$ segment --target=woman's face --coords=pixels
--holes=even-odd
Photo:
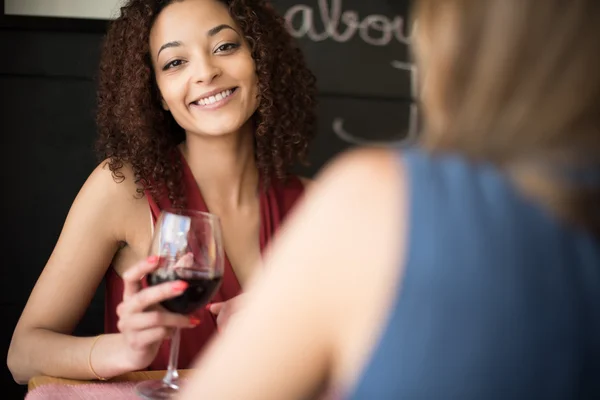
[[[238,132],[243,125],[248,122],[258,107],[258,80],[256,75],[255,66],[248,44],[244,39],[240,29],[230,15],[225,5],[218,0],[186,0],[176,1],[165,7],[156,20],[150,32],[150,51],[157,83],[163,100],[163,107],[170,112],[179,125],[188,133],[201,135],[218,136]]]

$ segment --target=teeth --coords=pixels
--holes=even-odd
[[[226,98],[232,94],[234,90],[225,90],[213,96],[212,96],[200,99],[195,103],[202,105],[208,105],[213,104],[221,100]]]

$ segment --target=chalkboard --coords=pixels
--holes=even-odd
[[[356,96],[370,96],[392,98],[405,98],[410,92],[410,76],[407,72],[408,68],[408,46],[410,42],[410,32],[405,11],[403,15],[394,14],[390,11],[389,0],[293,0],[273,0],[274,5],[285,18],[290,32],[299,40],[311,66],[319,78],[320,88],[323,94],[346,94]]]
[[[390,0],[273,0],[274,6],[285,18],[289,31],[298,41],[306,56],[308,63],[317,76],[320,97],[318,136],[311,155],[311,160],[317,169],[332,156],[353,145],[370,144],[409,144],[415,137],[418,127],[418,115],[414,99],[414,68],[411,62],[410,49],[413,30],[408,17],[409,0],[397,0],[393,7]]]

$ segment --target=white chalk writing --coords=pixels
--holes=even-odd
[[[362,138],[347,131],[344,127],[344,119],[340,118],[334,118],[332,126],[333,131],[338,138],[348,143],[358,145],[381,146],[405,145],[407,146],[413,144],[418,134],[418,108],[416,104],[412,103],[410,106],[409,114],[408,129],[401,139],[380,140],[376,141],[366,138]],[[399,137],[401,135],[394,135],[395,137]]]
[[[356,10],[343,10],[342,0],[318,0],[318,11],[306,4],[298,4],[289,8],[284,15],[288,30],[294,38],[307,38],[312,41],[319,42],[330,40],[339,43],[345,43],[357,36],[364,42],[370,45],[382,47],[390,45],[395,40],[402,45],[410,46],[415,31],[416,23],[410,33],[405,33],[406,23],[405,18],[399,15],[392,17],[379,14],[366,15],[362,20]],[[417,107],[414,103],[410,107],[408,132],[400,140],[376,141],[362,138],[347,131],[344,127],[344,118],[334,118],[332,128],[337,137],[348,143],[362,145],[380,145],[384,146],[410,143],[417,135]],[[389,65],[396,69],[415,73],[415,67],[411,62],[395,60]],[[323,26],[322,30],[316,29],[317,17],[321,21]],[[413,78],[411,90],[414,99],[415,90]]]
[[[342,0],[330,0],[331,4],[326,0],[318,0],[318,12],[324,27],[323,32],[317,32],[315,25],[315,10],[310,6],[303,4],[294,5],[285,12],[285,19],[290,33],[297,38],[307,37],[311,40],[318,42],[329,39],[341,43],[351,40],[357,33],[364,42],[374,46],[387,46],[394,38],[402,44],[409,45],[411,41],[410,35],[405,34],[405,19],[401,16],[389,17],[385,15],[376,14],[368,15],[361,21],[358,12],[351,10],[342,11]],[[299,15],[300,25],[296,20]]]

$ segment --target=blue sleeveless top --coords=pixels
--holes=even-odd
[[[460,157],[434,157],[418,150],[410,150],[399,155],[408,179],[409,208],[407,255],[402,283],[380,339],[357,385],[350,394],[349,399],[397,400],[467,400],[600,399],[600,243],[590,235],[563,224],[536,204],[524,198],[507,179],[493,167],[470,164]]]

